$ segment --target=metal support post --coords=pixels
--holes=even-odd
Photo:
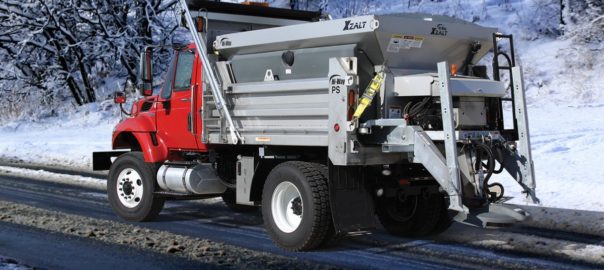
[[[535,183],[534,167],[532,158],[527,110],[521,68],[517,66],[512,68],[513,87],[514,97],[514,108],[518,130],[518,146],[516,150],[518,157],[517,161],[519,169],[517,175],[513,175],[520,184],[525,190],[534,203],[539,203],[535,193],[536,184]]]
[[[461,179],[457,156],[457,146],[453,116],[452,94],[449,88],[450,73],[448,63],[446,61],[437,63],[438,70],[441,106],[444,138],[446,156],[445,157],[451,184],[449,190],[446,190],[449,196],[451,209],[458,208],[463,208],[461,192]]]

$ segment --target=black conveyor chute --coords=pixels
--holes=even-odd
[[[187,0],[188,8],[192,11],[197,11],[201,9],[205,9],[210,12],[254,16],[274,18],[305,21],[317,21],[321,18],[321,13],[317,12],[294,10],[279,8],[266,7],[253,5],[246,5],[231,3],[197,0]]]

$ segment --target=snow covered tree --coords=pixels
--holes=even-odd
[[[3,0],[0,4],[0,58],[8,63],[0,72],[0,86],[5,91],[1,95],[27,96],[37,92],[42,92],[42,96],[60,96],[63,89],[67,88],[76,105],[97,101],[98,96],[97,90],[109,78],[128,78],[132,83],[136,83],[138,56],[144,45],[167,40],[177,25],[173,9],[176,0],[72,0],[56,1],[34,0]],[[7,87],[17,86],[22,89],[17,93]]]
[[[562,13],[563,20],[565,24],[565,28],[567,36],[575,37],[576,41],[586,43],[592,44],[593,48],[599,50],[604,50],[604,24],[604,1],[600,0],[576,0],[578,1],[563,0],[564,2]]]

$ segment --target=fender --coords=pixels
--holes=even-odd
[[[142,151],[146,162],[164,162],[168,157],[168,151],[162,139],[156,136],[156,129],[154,113],[151,112],[147,113],[140,113],[137,117],[125,119],[117,125],[113,134],[112,143],[112,149],[122,149],[129,148],[133,150],[138,150]]]
[[[136,117],[128,118],[124,120],[117,124],[114,131],[114,135],[125,131],[130,132],[156,132],[157,130],[155,122],[155,112],[146,112],[144,113],[139,113]]]

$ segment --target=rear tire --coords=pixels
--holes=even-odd
[[[451,224],[451,220],[448,214],[444,196],[441,193],[437,194],[410,196],[403,202],[399,201],[397,197],[391,198],[385,198],[378,200],[377,213],[378,218],[385,229],[391,234],[404,237],[419,237],[437,234],[447,229]]]
[[[118,157],[112,165],[109,172],[107,186],[108,199],[110,204],[117,214],[122,218],[129,221],[148,221],[154,219],[162,209],[164,204],[165,199],[157,197],[154,193],[156,189],[156,174],[158,167],[152,163],[145,163],[142,152],[129,152]]]
[[[263,189],[262,202],[262,213],[265,226],[269,235],[278,246],[289,251],[300,251],[314,249],[325,243],[330,230],[333,226],[329,202],[329,194],[327,184],[327,179],[324,173],[324,165],[306,162],[290,161],[277,165],[269,174]]]

